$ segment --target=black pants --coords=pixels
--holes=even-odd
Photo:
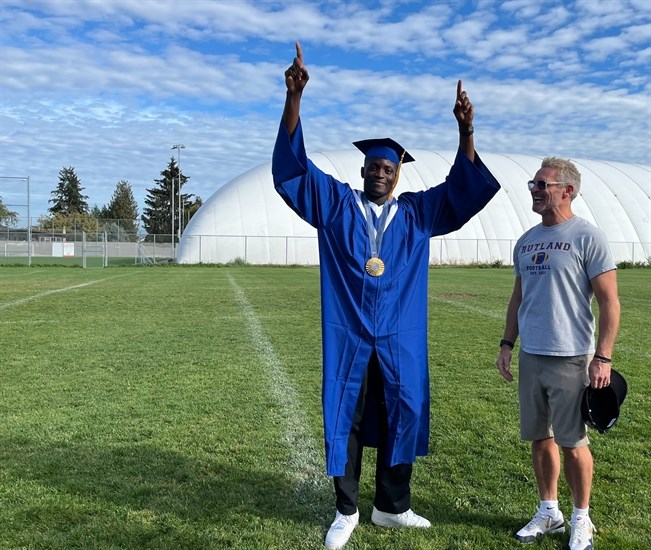
[[[386,465],[387,433],[387,416],[381,372],[376,354],[373,352],[361,389],[348,442],[348,459],[344,476],[333,477],[336,496],[336,507],[339,512],[346,515],[354,514],[357,508],[363,448],[362,442],[364,426],[371,422],[376,423],[379,436],[375,473],[376,488],[374,505],[378,510],[388,513],[402,513],[410,509],[410,482],[412,471],[412,464],[400,464],[390,467]]]

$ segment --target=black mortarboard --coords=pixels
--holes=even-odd
[[[599,431],[599,433],[604,433],[612,427],[618,419],[620,412],[620,408],[627,394],[627,383],[623,376],[616,369],[611,369],[610,385],[599,389],[594,389],[590,386],[586,387],[583,393],[581,401],[581,411],[584,422],[589,426]]]
[[[383,158],[391,161],[397,166],[402,163],[411,162],[415,160],[400,144],[389,138],[382,138],[378,139],[370,139],[353,142],[353,144],[364,154],[366,158]]]

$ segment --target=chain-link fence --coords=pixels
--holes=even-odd
[[[237,262],[259,265],[319,265],[318,237],[223,235],[186,235],[177,251],[176,259],[181,263],[196,264],[225,264]],[[512,255],[517,239],[465,239],[442,236],[430,239],[429,265],[512,265]],[[627,242],[609,242],[612,252],[617,262],[628,262],[648,265],[651,255],[651,243]]]
[[[317,237],[222,235],[190,235],[183,237],[180,245],[170,234],[155,235],[139,232],[136,220],[91,220],[97,230],[89,230],[87,219],[84,224],[61,227],[35,225],[22,229],[0,225],[0,265],[20,264],[35,265],[78,265],[82,267],[102,267],[122,265],[167,263],[176,261],[193,264],[217,264],[244,263],[258,265],[319,265]],[[444,236],[430,239],[430,265],[494,264],[499,265],[511,265],[513,248],[516,241],[507,239],[457,239]],[[651,257],[651,242],[609,242],[616,261],[648,265]]]
[[[31,265],[78,265],[82,267],[102,267],[135,264],[167,263],[174,260],[176,245],[172,244],[169,235],[148,235],[125,241],[109,241],[106,232],[92,233],[80,232],[74,241],[60,235],[38,235],[29,240],[27,232],[14,231],[10,234],[0,233],[0,265],[22,264]]]
[[[176,261],[193,264],[221,264],[242,263],[256,265],[319,265],[317,237],[219,236],[192,236],[180,245],[170,242],[170,235],[144,235],[133,241],[110,241],[106,233],[81,233],[78,241],[58,240],[41,236],[31,242],[18,232],[14,232],[9,239],[0,234],[0,265],[77,265],[83,267],[103,267],[125,265],[170,263]],[[515,240],[460,239],[434,238],[430,241],[430,265],[510,265]],[[642,265],[650,265],[651,243],[611,242],[610,246],[617,262],[626,262]]]
[[[140,231],[138,220],[94,219],[72,220],[67,225],[33,222],[29,225],[19,218],[17,223],[10,225],[0,223],[0,264],[75,265],[83,267],[105,267],[111,265],[123,265],[143,263],[162,263],[174,261],[179,242],[169,234],[153,235]]]

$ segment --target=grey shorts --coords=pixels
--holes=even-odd
[[[587,428],[582,418],[580,407],[581,398],[585,387],[589,384],[588,367],[589,355],[568,357],[534,355],[520,350],[518,377],[520,412],[520,430],[522,439],[530,441],[545,439],[553,437],[558,445],[572,448],[588,445]]]

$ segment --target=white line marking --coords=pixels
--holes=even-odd
[[[487,310],[474,306],[469,305],[458,301],[445,299],[433,296],[432,297],[433,300],[447,304],[457,308],[465,310],[470,312],[497,319],[505,319],[506,311],[502,314]]]
[[[96,280],[68,287],[50,290],[16,300],[12,302],[8,302],[0,305],[0,310],[8,309],[8,308],[20,305],[35,300],[54,294],[67,291],[85,287],[96,283],[101,281],[100,280]]]
[[[445,299],[434,296],[430,297],[436,301],[441,302],[466,311],[501,320],[505,319],[506,311],[502,314],[492,311],[486,310],[457,301]],[[649,353],[639,349],[624,345],[616,344],[616,349],[638,356],[648,359],[651,357]]]
[[[311,492],[304,496],[314,499],[314,489],[319,492],[329,486],[328,479],[325,473],[325,461],[323,453],[307,429],[309,422],[304,412],[301,408],[297,393],[275,352],[274,348],[264,334],[263,328],[256,314],[243,291],[232,277],[228,275],[229,280],[234,288],[236,299],[242,309],[250,336],[255,348],[258,359],[263,365],[271,383],[271,392],[279,407],[277,412],[283,422],[285,429],[283,439],[292,453],[289,463],[289,473],[295,480],[297,493],[302,494],[306,489]],[[309,501],[305,503],[320,508],[321,503]]]
[[[40,293],[22,298],[11,302],[7,302],[0,304],[0,311],[16,306],[54,294],[68,291],[86,287],[87,286],[102,282],[119,277],[126,276],[130,274],[123,274],[87,282],[67,287],[45,291]]]

